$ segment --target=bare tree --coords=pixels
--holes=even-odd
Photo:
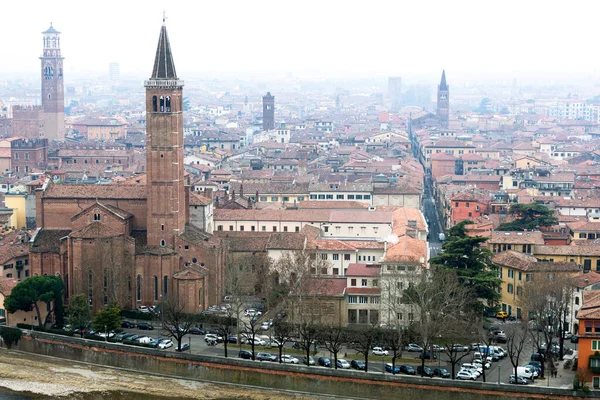
[[[466,287],[462,286],[454,272],[440,269],[431,271],[431,275],[423,271],[421,281],[415,285],[411,285],[404,293],[404,301],[412,306],[415,311],[415,318],[414,325],[419,333],[419,344],[425,352],[432,347],[432,339],[451,335],[458,320],[463,318],[465,312],[470,311],[474,297]],[[421,365],[424,370],[425,357],[422,357]]]
[[[507,342],[506,343],[508,356],[514,369],[515,383],[519,383],[517,381],[518,374],[517,370],[520,363],[520,358],[527,340],[527,326],[525,322],[520,322],[506,327]]]
[[[255,358],[255,353],[256,337],[258,332],[260,328],[259,320],[254,316],[250,316],[249,321],[242,320],[243,329],[242,334],[247,340],[251,344],[252,360],[256,359]],[[242,339],[238,338],[240,341]]]
[[[572,300],[574,288],[570,277],[565,275],[559,276],[553,273],[539,273],[526,282],[523,288],[523,294],[520,300],[520,304],[530,318],[531,337],[541,357],[541,376],[544,377],[545,369],[545,360],[549,362],[552,358],[554,338],[558,335],[559,345],[559,357],[562,358],[564,346],[564,329],[566,316],[569,312],[569,308]]]
[[[319,334],[317,327],[317,325],[307,320],[296,324],[296,330],[298,334],[300,339],[299,344],[300,348],[304,350],[306,355],[306,365],[310,367],[310,357],[311,347],[315,345],[317,339]]]
[[[163,313],[162,320],[164,333],[177,341],[177,348],[180,352],[183,338],[188,334],[193,325],[194,321],[193,316],[184,312],[185,308],[184,302],[177,297],[163,302],[161,313]]]
[[[368,324],[370,325],[358,326],[352,329],[348,332],[350,345],[358,354],[362,354],[364,356],[365,366],[365,372],[368,372],[368,366],[369,356],[374,344],[381,336],[381,330],[375,326]]]
[[[473,330],[475,321],[471,318],[469,318],[471,314],[463,311],[458,313],[452,317],[451,321],[447,321],[441,340],[442,345],[440,351],[446,355],[451,365],[451,375],[452,379],[455,379],[456,366],[470,353],[454,345],[460,340],[470,337],[477,337],[475,332]]]
[[[489,330],[484,327],[484,323],[482,319],[477,322],[478,329],[477,329],[480,348],[483,347],[485,348],[485,352],[482,356],[482,363],[484,366],[482,376],[483,382],[486,382],[485,362],[487,357],[490,353],[490,348],[495,342],[493,336]]]
[[[384,345],[391,351],[392,359],[392,373],[395,374],[396,372],[396,360],[402,356],[402,352],[404,343],[405,333],[405,329],[399,326],[388,327],[389,326],[381,330],[382,340]]]
[[[237,323],[238,319],[234,317],[233,313],[231,308],[228,308],[224,315],[211,315],[209,319],[208,319],[210,323],[214,325],[219,333],[219,335],[223,337],[224,356],[227,358],[228,356],[228,339],[230,335],[234,332],[234,329],[237,329]]]
[[[273,333],[272,338],[277,342],[277,346],[279,351],[279,362],[282,363],[283,348],[285,344],[291,341],[295,330],[293,325],[280,319],[276,319],[273,325]]]
[[[317,331],[318,333],[317,337],[324,345],[327,350],[333,354],[334,358],[335,369],[337,369],[337,365],[338,355],[341,350],[343,345],[347,340],[348,334],[348,330],[344,327],[339,324],[331,324],[329,325],[322,325],[317,327]]]

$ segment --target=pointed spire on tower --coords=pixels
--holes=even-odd
[[[448,90],[448,88],[445,75],[445,70],[443,70],[442,76],[439,88],[441,90]]]
[[[163,24],[161,28],[156,55],[152,75],[150,79],[163,79],[176,80],[177,78],[176,72],[169,41],[165,23],[166,17],[163,13]]]

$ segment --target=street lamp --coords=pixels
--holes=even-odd
[[[107,342],[108,334],[107,329],[107,325],[104,325],[105,337],[105,342]]]

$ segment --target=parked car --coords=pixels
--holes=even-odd
[[[244,312],[244,316],[249,317],[253,317],[262,315],[262,313],[261,312],[256,310],[257,309],[246,309]]]
[[[135,339],[136,342],[142,344],[150,344],[152,338],[148,336],[142,336]]]
[[[504,319],[508,317],[510,315],[506,312],[502,311],[496,313],[495,317],[499,319]]]
[[[351,368],[353,368],[359,370],[365,370],[365,365],[364,361],[358,360],[352,360],[351,363]]]
[[[451,376],[451,375],[446,369],[442,368],[435,368],[433,371],[434,376],[442,378],[450,378]]]
[[[461,344],[453,344],[451,347],[451,351],[458,352],[468,352],[470,348]]]
[[[385,371],[388,372],[396,374],[400,373],[400,368],[397,366],[392,367],[392,363],[386,363],[385,366]]]
[[[432,377],[434,376],[434,372],[433,371],[430,367],[426,366],[422,367],[423,366],[418,366],[417,369],[417,374],[425,376]]]
[[[227,338],[227,343],[232,344],[237,344],[238,339],[237,335],[229,335]]]
[[[456,378],[456,379],[463,380],[472,380],[474,381],[478,378],[469,371],[465,370],[461,370],[457,373]]]
[[[189,351],[190,349],[190,345],[187,343],[182,343],[181,345],[181,349],[177,348],[176,347],[175,351],[185,352],[183,351]]]
[[[247,343],[252,344],[253,342],[255,346],[266,346],[266,341],[260,338],[256,337],[254,339],[250,338],[247,339]]]
[[[123,332],[118,334],[113,338],[117,341],[120,342],[121,342],[125,336],[130,335],[129,333]]]
[[[263,322],[260,327],[261,330],[268,330],[270,327],[269,322]]]
[[[545,357],[544,353],[533,353],[531,356],[530,360],[533,361],[543,362],[545,358]]]
[[[216,341],[217,343],[221,343],[224,341],[223,337],[216,334],[208,333],[207,333],[204,338],[205,342],[212,341]]]
[[[142,323],[138,324],[137,328],[141,330],[154,330],[154,328],[151,324],[147,323]]]
[[[407,351],[412,352],[422,352],[423,350],[423,349],[420,345],[412,343],[409,343],[407,347]]]
[[[140,335],[135,334],[131,333],[127,333],[129,334],[125,334],[122,338],[122,341],[128,341],[126,340],[132,341],[136,339],[136,338],[140,336]]]
[[[274,362],[277,361],[277,356],[270,354],[272,353],[259,352],[256,357],[257,360],[262,361],[270,361]]]
[[[281,359],[282,363],[288,363],[295,364],[299,364],[299,359],[290,355],[282,355]]]
[[[491,369],[491,362],[486,361],[484,364],[481,360],[473,360],[472,364],[479,368]]]
[[[529,383],[530,382],[526,379],[520,376],[517,376],[515,380],[515,375],[510,375],[509,379],[509,383],[512,384],[520,384],[525,385]]]
[[[326,367],[332,367],[332,363],[331,362],[328,358],[324,357],[319,357],[317,362],[318,364],[318,365]]]
[[[166,349],[171,347],[173,346],[173,342],[171,340],[167,339],[163,340],[158,343],[158,348],[162,349]]]
[[[482,367],[478,367],[477,365],[469,363],[463,363],[461,367],[462,370],[467,370],[471,372],[472,374],[477,376],[478,377],[483,373],[483,369]]]
[[[437,357],[434,352],[433,354],[430,352],[422,352],[419,354],[419,358],[432,359],[437,359]]]
[[[132,323],[128,321],[123,321],[121,325],[121,328],[129,329],[131,328],[135,328],[135,324]]]
[[[412,375],[416,375],[416,371],[412,366],[404,364],[403,364],[399,366],[399,371],[405,374]]]
[[[247,350],[240,350],[238,354],[238,357],[244,359],[252,359],[252,352]]]
[[[571,343],[578,343],[578,336],[574,335],[570,338]]]
[[[350,364],[347,360],[343,359],[338,359],[336,362],[336,364],[337,368],[344,369],[350,369]]]
[[[386,356],[388,355],[388,351],[383,349],[382,347],[374,347],[372,351],[372,354],[376,356]]]
[[[97,336],[101,337],[105,337],[112,338],[115,336],[115,332],[113,331],[107,333],[105,332],[99,332],[98,331]]]
[[[308,361],[308,365],[315,365],[315,361],[313,357],[311,356],[309,356]],[[302,360],[302,363],[305,365],[307,365],[307,360],[305,355]]]
[[[189,332],[192,334],[199,335],[203,335],[206,333],[203,330],[197,327],[192,327]]]
[[[279,347],[280,343],[280,342],[274,339],[270,339],[272,340],[268,343],[268,346],[273,348],[275,347]]]
[[[139,312],[146,313],[150,313],[150,309],[146,306],[139,306],[138,309]]]
[[[444,351],[447,349],[443,346],[440,346],[435,344],[430,347],[432,348],[434,352],[439,352]]]

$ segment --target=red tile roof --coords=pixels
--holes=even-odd
[[[349,263],[346,273],[346,276],[380,276],[380,265],[372,265],[353,263]]]

